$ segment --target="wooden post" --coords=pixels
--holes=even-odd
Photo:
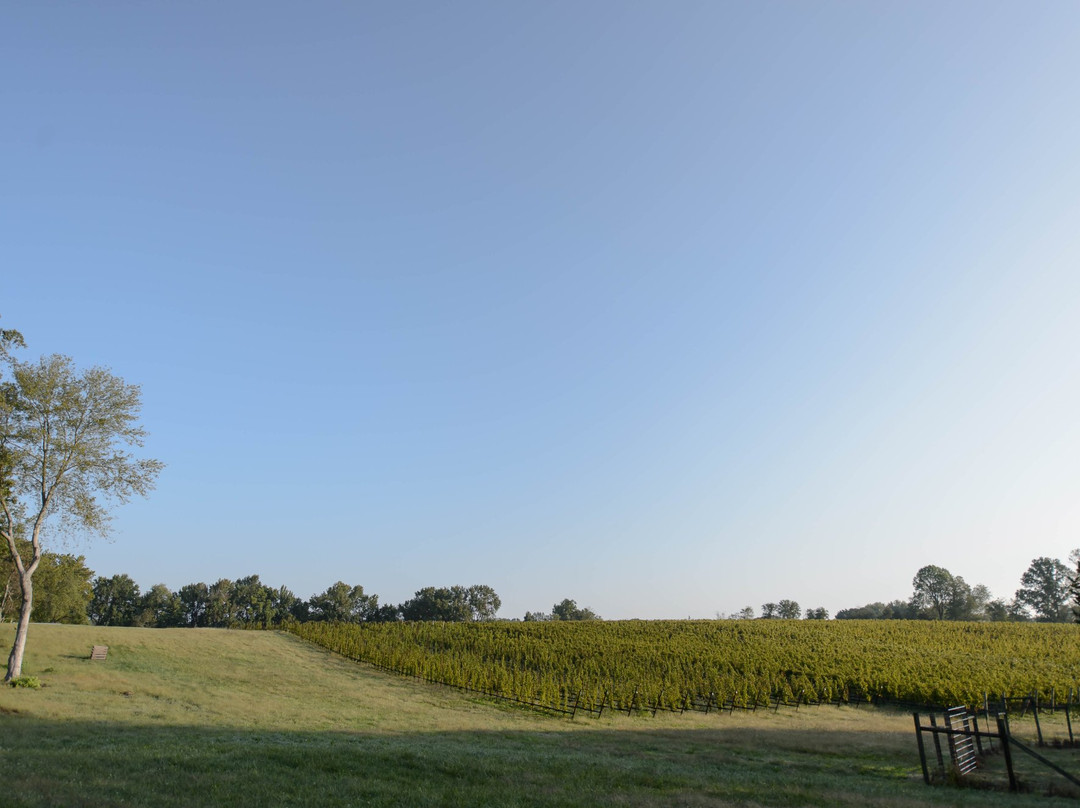
[[[1009,734],[1007,717],[998,715],[997,721],[999,736],[1004,754],[1010,785],[1010,791],[1014,792],[1018,790],[1018,786],[1013,766],[1012,758],[1009,740]]]
[[[981,757],[984,753],[981,737],[980,738],[979,733],[976,713],[965,714],[964,723],[964,729],[970,731],[974,730],[974,739],[978,753]]]
[[[939,769],[944,772],[945,767],[940,742],[939,733],[933,732],[933,736]],[[931,727],[937,729],[937,723],[935,715],[932,712],[929,716]]]
[[[628,717],[632,714],[633,708],[636,701],[637,696],[639,687],[636,687],[631,700],[627,713]]]
[[[1073,731],[1071,721],[1072,696],[1073,692],[1070,688],[1069,699],[1065,708],[1065,715],[1069,737],[1070,745],[1074,745],[1075,743],[1073,735]]]
[[[801,688],[797,697],[796,704],[796,712],[798,712],[805,690],[804,688]]]
[[[1037,729],[1038,743],[1040,747],[1044,746],[1043,735],[1041,730],[1041,726],[1039,718],[1039,704],[1038,693],[1036,690],[1033,696],[1033,715],[1035,720],[1035,724]]]
[[[918,712],[914,712],[913,715],[916,731],[918,749],[925,783],[930,786],[930,776],[926,758],[921,726]]]

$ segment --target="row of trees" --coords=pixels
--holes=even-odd
[[[839,611],[836,619],[918,619],[996,621],[1080,622],[1080,549],[1071,552],[1069,556],[1071,567],[1056,559],[1045,557],[1035,558],[1021,577],[1019,587],[1011,600],[993,597],[989,589],[983,584],[968,585],[963,578],[935,565],[923,566],[913,578],[913,592],[909,600],[895,600],[888,603],[878,602]]]
[[[524,622],[551,621],[578,621],[599,620],[603,619],[589,607],[578,607],[575,600],[567,598],[560,602],[553,605],[550,613],[526,611],[524,618]]]
[[[290,622],[322,621],[355,623],[418,620],[468,622],[494,619],[501,602],[495,591],[487,585],[440,587],[426,587],[400,605],[379,604],[378,595],[366,593],[361,585],[354,586],[338,581],[323,592],[302,601],[285,586],[275,588],[262,583],[257,574],[235,580],[221,579],[212,584],[191,583],[172,593],[165,584],[157,584],[144,594],[129,576],[121,574],[94,580],[87,611],[88,620],[98,625],[161,627],[192,627],[267,628]]]
[[[377,594],[367,594],[363,588],[339,581],[304,601],[286,587],[267,586],[257,574],[233,580],[223,578],[211,584],[191,583],[174,592],[160,582],[144,592],[127,573],[98,578],[86,565],[84,557],[44,552],[36,576],[35,621],[118,626],[159,627],[220,627],[245,628],[278,626],[291,621],[323,621],[348,623],[410,621],[473,622],[495,620],[502,601],[492,587],[485,585],[422,588],[402,604],[380,604]],[[4,582],[0,599],[0,622],[18,615],[22,605],[17,573],[9,558],[0,560],[0,581]],[[571,598],[554,604],[550,613],[526,612],[525,621],[602,619],[592,609],[579,607]]]
[[[804,614],[798,602],[790,599],[784,599],[777,602],[769,602],[762,604],[761,619],[799,619],[803,617],[808,620],[829,620],[829,611],[823,607],[807,608]],[[729,615],[718,612],[716,616],[720,619],[727,619],[746,620],[755,619],[756,615],[752,606],[747,606],[742,609]]]

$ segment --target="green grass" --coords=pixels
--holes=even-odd
[[[42,679],[41,690],[0,688],[0,804],[7,806],[204,806],[237,805],[294,806],[759,806],[1075,805],[1074,801],[946,787],[928,788],[922,783],[910,715],[877,710],[820,708],[749,714],[564,719],[537,714],[375,671],[281,633],[213,630],[162,630],[33,625],[24,672]],[[105,663],[88,660],[92,643],[111,647]],[[0,643],[11,644],[11,625],[0,626]]]

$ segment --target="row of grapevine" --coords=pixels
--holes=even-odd
[[[786,702],[868,698],[942,705],[980,703],[985,692],[994,696],[1055,690],[1063,694],[1080,686],[1080,627],[1066,624],[1020,624],[911,621],[629,621],[521,623],[444,623],[298,624],[289,629],[301,637],[343,655],[408,675],[566,710],[571,699],[582,708],[596,710],[602,703],[622,710],[648,705],[678,710],[693,700],[750,704],[779,699]]]

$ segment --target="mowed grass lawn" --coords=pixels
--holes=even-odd
[[[771,806],[1076,805],[1072,800],[923,785],[910,714],[823,707],[729,715],[551,717],[493,703],[448,689],[396,677],[348,661],[282,633],[179,629],[173,630],[33,625],[24,672],[41,677],[42,690],[0,688],[0,806],[594,806]],[[109,645],[106,662],[89,661],[91,644]],[[9,649],[14,628],[0,625],[0,643]]]

